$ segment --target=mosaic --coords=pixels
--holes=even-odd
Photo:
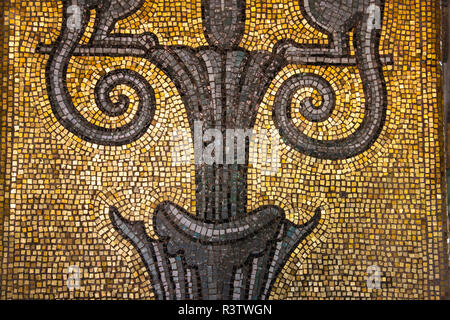
[[[193,1],[91,0],[38,1],[12,0],[3,3],[2,94],[1,204],[1,299],[27,299],[84,298],[245,300],[286,299],[440,299],[448,294],[443,108],[441,86],[439,4],[413,0],[296,0],[201,0]]]

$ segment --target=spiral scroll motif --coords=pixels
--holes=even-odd
[[[68,66],[85,28],[69,28],[64,24],[57,42],[50,55],[47,66],[47,79],[49,98],[51,102],[53,112],[60,123],[70,132],[86,141],[103,145],[118,146],[128,144],[137,140],[146,132],[152,121],[155,113],[156,105],[154,90],[145,78],[134,71],[127,69],[116,70],[108,73],[98,81],[95,91],[95,99],[100,110],[111,116],[121,115],[128,109],[129,99],[121,94],[117,103],[111,101],[109,94],[113,88],[123,84],[129,86],[135,90],[139,100],[139,105],[135,117],[128,123],[118,128],[106,128],[93,124],[83,117],[74,105],[70,94],[68,90],[66,81]],[[85,25],[89,19],[89,11],[85,8],[81,8],[81,24]],[[67,14],[66,8],[63,13]]]
[[[308,88],[312,88],[318,91],[322,99],[319,106],[314,105],[312,97],[306,97],[299,102],[300,106],[299,110],[303,117],[309,121],[314,122],[322,122],[329,118],[335,107],[336,103],[336,96],[334,91],[330,84],[323,78],[315,74],[302,74],[296,75],[284,82],[281,91],[284,96],[279,99],[292,101],[295,93],[298,89]],[[282,110],[283,114],[285,111],[285,116],[290,117],[291,111],[291,104],[286,104],[286,110]]]
[[[126,113],[130,104],[130,100],[126,95],[120,94],[116,103],[111,100],[110,94],[118,85],[125,85],[135,90],[139,100],[138,108],[136,114],[130,122],[121,127],[113,129],[115,133],[122,138],[123,143],[127,143],[127,139],[130,140],[135,139],[145,132],[151,123],[155,113],[155,105],[156,103],[154,91],[145,78],[135,71],[128,69],[118,69],[105,74],[97,83],[95,90],[95,100],[98,107],[102,112],[111,117],[115,117],[120,116]],[[128,132],[137,132],[134,137],[129,136]]]
[[[354,132],[337,140],[319,140],[305,134],[296,126],[291,116],[292,101],[299,91],[312,89],[319,93],[320,99],[304,96],[300,100],[300,112],[309,122],[323,122],[331,116],[336,105],[336,94],[329,82],[318,75],[310,73],[294,75],[283,84],[274,99],[274,118],[281,137],[296,150],[320,159],[339,160],[359,155],[373,144],[383,127],[387,102],[381,60],[378,52],[380,28],[374,26],[372,14],[365,9],[371,3],[381,10],[378,0],[354,0],[352,6],[341,4],[341,19],[326,21],[322,27],[332,41],[329,46],[309,47],[286,40],[271,52],[262,50],[250,51],[240,46],[245,29],[247,3],[243,0],[201,0],[204,36],[209,45],[194,48],[183,45],[160,45],[156,36],[147,34],[133,35],[112,32],[115,24],[119,19],[129,16],[143,4],[143,0],[107,0],[103,1],[67,0],[63,2],[64,21],[68,21],[71,5],[79,7],[79,24],[63,24],[59,37],[53,47],[44,46],[39,50],[49,54],[46,73],[48,91],[53,113],[62,126],[83,140],[102,145],[115,146],[128,144],[138,139],[148,130],[155,113],[155,93],[147,80],[137,72],[127,69],[121,69],[110,72],[100,78],[95,87],[95,100],[99,109],[107,116],[116,117],[125,115],[130,105],[130,98],[120,94],[115,101],[109,95],[119,86],[127,86],[135,91],[139,102],[133,119],[120,127],[108,128],[91,123],[74,105],[66,83],[69,63],[73,56],[131,56],[145,59],[153,64],[172,80],[184,104],[188,120],[197,137],[193,124],[198,121],[203,122],[199,132],[202,137],[209,128],[219,128],[223,131],[254,127],[258,107],[275,77],[288,64],[339,64],[356,65],[360,72],[364,93],[364,117]],[[149,239],[144,222],[128,221],[121,216],[118,208],[111,206],[109,217],[113,227],[138,250],[151,277],[155,295],[160,299],[202,298],[209,299],[266,299],[283,266],[301,242],[319,226],[323,209],[317,208],[313,218],[303,226],[295,225],[287,219],[284,210],[278,206],[262,206],[250,211],[247,202],[247,192],[250,146],[246,144],[243,163],[223,164],[221,160],[211,164],[204,163],[203,152],[194,151],[197,217],[193,218],[188,211],[169,201],[158,205],[154,213],[153,223],[158,240]],[[87,45],[79,45],[90,19],[92,9],[97,10],[93,33]],[[354,56],[350,56],[346,32],[354,26]],[[333,4],[332,0],[316,0],[312,8]],[[324,12],[321,17],[316,17],[317,10],[311,10],[313,20],[325,20],[328,14]],[[314,2],[303,0],[306,7]]]
[[[378,52],[379,42],[379,30],[372,28],[370,16],[366,14],[358,23],[355,28],[355,58],[359,69],[364,91],[365,104],[360,107],[364,109],[364,117],[362,123],[352,134],[347,137],[335,140],[318,140],[307,136],[296,127],[288,114],[292,100],[292,95],[305,83],[312,82],[319,92],[323,95],[324,103],[321,108],[314,110],[310,102],[304,102],[301,109],[303,115],[309,120],[320,119],[326,119],[331,105],[327,107],[325,100],[331,101],[327,86],[317,79],[312,80],[310,75],[293,76],[282,86],[275,97],[274,106],[274,121],[283,139],[296,150],[320,159],[335,160],[350,158],[358,155],[370,148],[381,132],[386,115],[387,103],[387,97],[380,57]],[[293,84],[299,82],[298,86]]]

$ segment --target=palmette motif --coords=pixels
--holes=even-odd
[[[132,70],[122,69],[111,71],[100,79],[95,88],[95,101],[100,110],[110,116],[118,116],[126,112],[130,102],[126,96],[120,96],[114,103],[108,94],[119,85],[126,85],[134,89],[139,99],[138,109],[131,121],[120,127],[107,129],[87,121],[74,106],[66,84],[66,75],[69,62],[73,56],[134,56],[147,59],[167,74],[177,87],[185,107],[191,129],[200,120],[205,131],[210,128],[231,129],[250,129],[254,126],[258,108],[272,80],[283,67],[290,63],[309,64],[357,65],[362,79],[364,94],[364,118],[358,129],[347,137],[339,140],[316,140],[302,133],[291,119],[291,105],[294,94],[301,88],[315,88],[322,97],[321,106],[316,106],[309,97],[300,102],[300,112],[308,121],[323,122],[332,114],[336,99],[332,86],[317,74],[307,73],[294,75],[284,82],[274,98],[273,119],[282,139],[295,150],[317,158],[335,160],[353,157],[369,149],[378,136],[383,126],[386,112],[386,93],[381,64],[390,62],[390,57],[379,57],[378,50],[383,8],[383,0],[349,0],[338,2],[330,0],[299,0],[302,13],[310,24],[328,36],[329,44],[321,46],[302,45],[288,39],[280,41],[272,51],[248,51],[239,46],[244,33],[246,4],[244,0],[202,0],[202,14],[205,37],[209,45],[194,49],[187,46],[161,46],[155,34],[128,35],[111,33],[115,23],[139,9],[145,1],[103,0],[65,0],[63,24],[58,40],[51,46],[40,45],[38,51],[49,55],[46,72],[49,97],[55,117],[69,131],[86,141],[97,144],[118,146],[128,144],[140,138],[152,124],[156,104],[153,89],[143,76]],[[113,225],[138,251],[147,268],[157,299],[267,299],[277,275],[292,252],[318,225],[322,213],[319,207],[310,221],[300,226],[287,221],[280,206],[265,206],[247,213],[247,176],[249,160],[249,142],[246,141],[245,163],[207,164],[195,159],[197,217],[190,216],[187,211],[169,202],[159,204],[153,216],[157,241],[146,235],[144,223],[126,221],[115,206],[110,208],[110,218]],[[94,8],[96,12],[94,31],[88,43],[79,45]],[[79,23],[73,26],[66,24],[75,5],[79,12]],[[355,56],[350,56],[348,32],[354,28]]]

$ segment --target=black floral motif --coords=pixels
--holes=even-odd
[[[139,9],[144,0],[64,0],[64,21],[56,44],[39,46],[38,52],[49,55],[47,66],[47,87],[53,111],[58,120],[67,130],[87,141],[102,145],[125,145],[138,139],[146,132],[153,120],[156,104],[153,89],[145,79],[135,71],[124,69],[112,71],[101,78],[95,89],[95,99],[100,110],[111,116],[122,115],[127,109],[129,100],[123,95],[114,103],[108,93],[116,86],[124,84],[134,89],[139,99],[139,107],[132,121],[121,127],[106,129],[89,122],[74,107],[65,79],[69,62],[72,56],[133,56],[147,59],[166,73],[175,84],[182,98],[192,131],[196,121],[201,121],[206,129],[214,127],[223,130],[253,128],[259,106],[272,80],[283,67],[290,63],[320,65],[356,65],[361,75],[365,98],[363,123],[349,136],[339,140],[318,140],[306,136],[292,122],[290,109],[294,93],[301,87],[312,87],[320,93],[323,101],[320,107],[316,107],[308,98],[300,102],[300,111],[305,118],[314,122],[326,121],[334,109],[336,97],[331,85],[324,79],[315,74],[297,74],[286,80],[275,96],[273,115],[276,127],[284,141],[298,151],[318,158],[335,160],[353,157],[369,149],[378,136],[383,126],[386,112],[386,92],[381,64],[391,63],[390,57],[379,57],[378,50],[381,25],[374,18],[374,13],[379,15],[380,21],[383,13],[383,0],[303,0],[299,2],[303,14],[310,24],[328,36],[328,45],[301,45],[289,39],[281,40],[272,51],[248,51],[239,46],[245,30],[246,6],[245,0],[202,0],[202,14],[205,36],[209,45],[194,49],[187,46],[162,46],[154,34],[129,35],[112,33],[114,24]],[[197,215],[193,218],[183,209],[169,202],[160,203],[154,214],[154,224],[159,240],[149,238],[142,223],[126,221],[116,207],[110,207],[110,218],[115,228],[136,247],[147,267],[157,299],[267,299],[277,275],[294,249],[319,224],[321,209],[317,209],[312,219],[300,227],[286,220],[283,210],[276,206],[261,207],[247,214],[247,198],[248,144],[247,140],[245,163],[221,164],[195,163]],[[83,46],[79,44],[94,8],[97,14],[93,33],[89,42]],[[78,6],[80,13],[80,26],[67,26],[68,10],[71,6]],[[349,29],[354,29],[355,56],[350,56]]]

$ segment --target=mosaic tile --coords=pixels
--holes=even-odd
[[[0,299],[234,299],[440,299],[448,294],[447,220],[445,210],[444,139],[439,36],[440,27],[439,4],[412,0],[309,0],[289,1],[199,0],[193,1],[91,0],[38,1],[12,0],[3,3],[2,90],[0,181],[2,251]]]

